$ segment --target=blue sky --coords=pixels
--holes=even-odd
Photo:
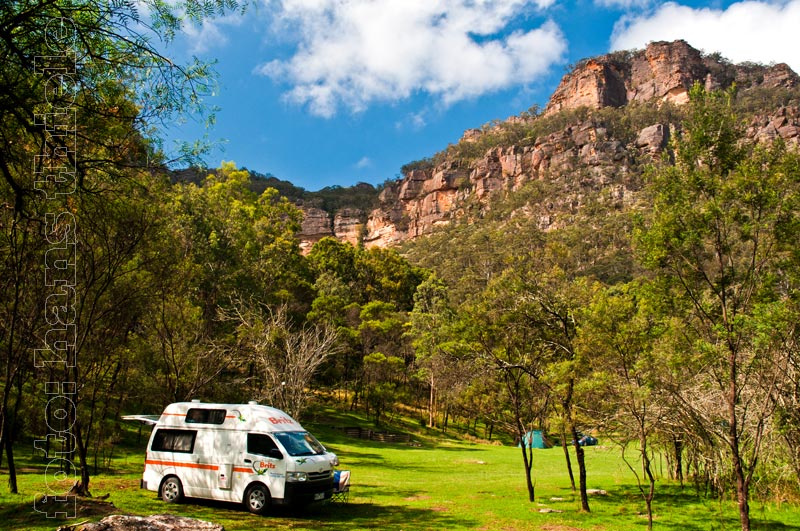
[[[189,28],[168,46],[167,53],[178,60],[193,56],[218,60],[219,86],[207,103],[219,107],[214,128],[206,131],[201,123],[191,119],[164,132],[167,147],[174,139],[193,140],[205,135],[222,142],[205,156],[208,164],[215,167],[223,160],[284,179],[312,191],[331,185],[348,186],[362,181],[374,184],[398,177],[402,164],[427,157],[457,141],[465,129],[520,113],[535,104],[544,106],[571,62],[618,49],[643,48],[649,41],[684,39],[699,50],[718,51],[734,62],[787,63],[800,72],[800,0],[730,2],[726,1],[664,3],[638,0],[259,0],[243,16],[231,15]]]

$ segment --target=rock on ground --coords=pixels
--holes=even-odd
[[[224,531],[224,526],[196,519],[165,514],[144,517],[140,516],[118,515],[112,515],[104,518],[99,522],[80,525],[61,526],[57,531]]]

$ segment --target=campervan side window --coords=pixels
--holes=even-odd
[[[277,446],[270,436],[262,434],[248,433],[247,436],[247,453],[267,456],[269,454],[269,450],[273,449],[277,449]]]
[[[185,419],[185,423],[210,424],[222,424],[225,422],[226,414],[226,410],[222,409],[207,409],[193,408],[188,410]]]
[[[192,453],[197,432],[193,430],[158,429],[153,439],[151,451],[166,451],[186,453]]]

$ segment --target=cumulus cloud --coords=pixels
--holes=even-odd
[[[650,5],[653,0],[595,0],[594,4],[603,7],[617,8],[627,10],[633,8],[642,8]]]
[[[184,38],[187,51],[193,54],[201,54],[222,47],[228,43],[228,34],[244,22],[246,14],[235,10],[222,15],[205,18],[196,23],[187,20],[187,14],[184,2],[180,0],[164,0],[174,11],[176,16],[184,20],[181,26],[179,35]],[[152,3],[141,0],[134,0],[132,5],[141,18],[141,25],[139,29],[146,33],[147,28],[153,25],[153,10],[157,8]]]
[[[228,40],[225,32],[221,26],[220,21],[206,20],[199,26],[187,25],[182,29],[186,37],[189,45],[189,52],[197,54],[204,53],[214,48],[227,44]]]
[[[566,41],[559,27],[551,20],[534,29],[509,32],[511,22],[552,4],[554,0],[280,0],[275,2],[280,26],[285,32],[293,32],[298,42],[294,55],[286,60],[274,60],[259,66],[255,71],[292,86],[286,95],[288,100],[307,107],[315,115],[331,117],[343,106],[358,113],[374,102],[389,102],[407,98],[420,91],[431,94],[446,105],[518,84],[530,83],[546,72],[552,64],[561,61],[566,50]]]
[[[750,61],[763,63],[784,62],[800,73],[800,43],[797,32],[800,27],[800,0],[789,0],[784,2],[747,1],[735,3],[722,10],[707,8],[692,8],[673,3],[664,4],[652,13],[635,16],[623,17],[615,26],[611,41],[611,50],[642,48],[650,41],[683,39],[693,46],[708,52],[717,52],[734,62]]]

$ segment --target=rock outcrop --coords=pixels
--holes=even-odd
[[[340,240],[349,242],[355,245],[362,240],[367,222],[366,213],[358,209],[344,208],[332,214],[320,208],[300,205],[303,215],[300,235],[301,239],[301,249],[306,253],[318,241],[324,237],[329,236],[335,237]]]
[[[143,517],[142,516],[114,515],[103,518],[100,522],[78,525],[80,526],[66,526],[59,528],[59,531],[186,531],[224,531],[224,526],[197,519],[166,514]]]
[[[654,160],[667,148],[671,132],[670,123],[650,123],[626,138],[611,135],[606,124],[592,118],[576,119],[561,130],[511,145],[501,142],[467,163],[458,157],[445,157],[439,164],[424,164],[407,171],[402,179],[386,184],[380,195],[380,206],[369,212],[343,210],[332,215],[311,208],[303,225],[303,239],[311,243],[326,234],[355,243],[361,241],[368,247],[387,247],[430,233],[437,227],[491,208],[493,194],[515,190],[531,181],[546,180],[561,190],[552,198],[525,214],[537,217],[540,229],[549,230],[568,224],[565,214],[582,208],[587,192],[603,190],[603,200],[612,202],[611,208],[622,207],[632,202],[640,185],[638,180],[641,164]],[[562,79],[543,112],[545,118],[568,109],[619,107],[635,102],[684,104],[693,83],[700,82],[709,90],[729,87],[734,82],[744,91],[756,88],[792,88],[800,85],[800,78],[785,63],[767,67],[753,64],[732,65],[715,54],[704,55],[683,41],[651,43],[645,50],[614,53],[583,61]],[[800,138],[800,108],[780,106],[751,123],[747,132],[751,139],[766,142],[781,138],[790,145],[797,145]],[[524,127],[541,118],[518,116],[488,128],[467,130],[459,143],[465,146],[480,146],[484,136],[501,133],[504,128]]]
[[[763,86],[768,88],[781,87],[794,87],[800,79],[785,63],[766,68],[756,65],[731,65],[715,55],[705,56],[684,41],[680,40],[672,42],[655,42],[648,45],[646,49],[634,52],[617,52],[584,61],[562,79],[544,110],[546,115],[569,109],[584,107],[599,108],[609,106],[619,107],[634,102],[667,101],[678,104],[688,103],[688,92],[694,83],[701,82],[709,90],[729,87],[734,82],[743,87]]]

